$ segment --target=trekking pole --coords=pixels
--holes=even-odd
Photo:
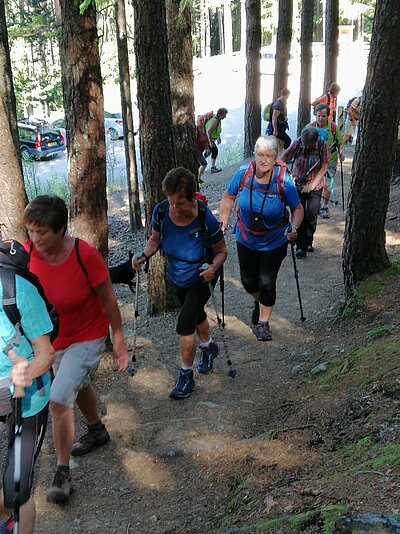
[[[22,454],[22,399],[24,396],[24,388],[16,385],[14,391],[15,406],[14,419],[15,417],[14,452],[14,496],[13,519],[14,523],[13,530],[13,534],[19,534],[20,530],[20,488],[21,476]]]
[[[138,308],[139,288],[140,270],[136,272],[135,296],[134,303],[134,311],[133,330],[133,334],[132,363],[128,370],[128,375],[133,376],[137,373],[137,369],[134,364],[136,361],[137,337],[137,325],[139,314]]]
[[[222,327],[225,328],[225,308],[224,289],[224,267],[222,264],[221,268],[220,279],[221,302],[221,307],[222,323]]]
[[[342,162],[340,159],[341,175],[341,184],[342,202],[342,209],[344,213],[345,209],[344,202],[345,202],[344,197],[344,185],[343,168]]]
[[[225,325],[219,314],[215,297],[214,290],[213,286],[211,281],[207,281],[210,292],[215,313],[217,321],[221,336],[222,343],[223,345],[227,363],[229,369],[228,374],[229,377],[234,378],[237,374],[237,370],[234,368],[232,360],[229,356],[225,338],[225,334],[224,329]],[[205,263],[201,266],[201,270],[205,270],[209,267],[209,263]]]
[[[301,295],[299,281],[299,274],[298,272],[296,260],[294,248],[294,242],[290,241],[292,258],[293,262],[294,271],[294,275],[296,282],[298,296],[299,304],[301,315],[301,321],[304,322],[306,318],[304,316]],[[289,228],[288,231],[291,231],[291,228]]]
[[[333,203],[336,207],[339,203],[339,201],[337,200],[333,200],[324,196],[321,196],[321,199],[326,200],[329,202]]]

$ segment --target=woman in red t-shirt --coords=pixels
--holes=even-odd
[[[41,195],[30,202],[24,212],[24,221],[30,240],[25,243],[25,247],[30,253],[29,270],[37,275],[44,289],[47,298],[55,307],[59,316],[59,333],[53,344],[56,351],[54,370],[56,374],[50,391],[50,410],[52,418],[53,435],[57,458],[57,468],[53,483],[47,494],[47,500],[57,503],[67,502],[72,491],[69,469],[70,457],[85,454],[109,441],[109,435],[98,414],[96,394],[90,382],[90,373],[97,369],[110,324],[113,335],[113,356],[115,364],[121,373],[127,368],[128,358],[123,334],[121,316],[105,262],[97,250],[86,243],[66,234],[68,213],[64,200],[56,196]],[[75,401],[87,421],[88,432],[74,445],[75,426],[73,408]]]

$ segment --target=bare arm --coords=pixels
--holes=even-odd
[[[300,226],[303,220],[304,216],[304,211],[303,207],[301,203],[299,203],[295,208],[290,210],[291,214],[291,231],[287,231],[287,236],[289,241],[295,241],[297,238],[297,230]]]
[[[122,326],[122,321],[120,312],[115,294],[113,290],[110,278],[108,277],[105,282],[95,287],[94,289],[102,304],[107,314],[113,335],[113,356],[114,362],[120,372],[122,372],[127,368],[128,362],[128,355],[125,344]]]
[[[133,256],[132,261],[132,268],[138,271],[145,262],[152,256],[156,253],[159,247],[160,243],[160,232],[153,229],[151,235],[147,242],[143,252],[144,255],[139,257]]]
[[[41,376],[50,369],[54,361],[54,350],[50,342],[50,337],[46,334],[30,340],[34,353],[34,359],[29,361],[28,360],[19,356],[12,350],[7,353],[13,362],[13,367],[9,377],[15,386],[19,386],[23,388],[28,387],[31,385],[34,378]]]
[[[205,270],[200,274],[207,282],[213,279],[217,270],[222,266],[225,261],[227,257],[227,250],[224,238],[217,243],[211,246],[214,255],[213,260],[208,269]]]
[[[227,191],[223,195],[220,204],[220,220],[222,224],[221,228],[224,233],[226,229],[228,224],[229,217],[233,207],[236,196],[230,195]]]
[[[325,163],[321,163],[321,168],[313,179],[313,180],[308,183],[303,187],[302,192],[307,193],[312,192],[321,180],[322,180],[326,173],[328,168],[328,162],[323,162]]]
[[[273,135],[276,137],[278,133],[278,129],[277,122],[278,118],[281,113],[281,111],[276,109],[274,109],[272,117]]]

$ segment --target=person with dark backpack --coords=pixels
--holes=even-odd
[[[106,444],[110,437],[98,411],[96,394],[89,377],[98,367],[110,325],[113,336],[113,357],[115,365],[121,373],[127,369],[128,356],[125,344],[120,313],[109,275],[109,271],[99,252],[84,241],[67,234],[68,210],[63,200],[57,196],[41,195],[32,200],[25,209],[23,221],[28,231],[29,239],[24,245],[26,250],[30,251],[29,270],[37,275],[50,302],[54,304],[59,316],[59,333],[53,344],[56,351],[53,369],[55,374],[50,393],[50,410],[52,418],[52,428],[57,460],[57,466],[52,485],[47,493],[47,500],[59,504],[67,503],[73,490],[69,468],[70,456],[85,455],[95,448]],[[75,400],[86,421],[88,431],[74,444],[75,427],[74,411]]]
[[[279,96],[273,103],[270,109],[270,121],[267,128],[266,135],[274,135],[282,144],[284,149],[288,148],[291,143],[291,137],[285,132],[289,127],[287,113],[287,101],[291,91],[287,88],[283,88],[280,92]]]
[[[330,156],[330,151],[327,142],[319,138],[319,136],[317,128],[311,127],[304,129],[300,137],[294,141],[290,147],[282,154],[281,159],[287,163],[292,161],[292,174],[296,184],[304,210],[304,218],[298,230],[298,234],[296,244],[296,258],[306,258],[307,252],[311,252],[314,234],[316,230],[321,198]]]
[[[161,184],[167,199],[157,204],[154,209],[151,222],[152,232],[141,255],[132,258],[132,266],[137,271],[161,248],[167,259],[167,276],[173,284],[176,295],[181,306],[176,329],[180,339],[181,367],[176,383],[170,393],[170,398],[179,399],[188,397],[195,389],[193,366],[196,353],[196,333],[199,339],[201,352],[198,367],[198,373],[207,374],[212,373],[214,365],[213,361],[219,353],[219,348],[211,336],[209,323],[204,307],[211,296],[209,283],[214,287],[217,281],[221,267],[226,259],[227,252],[223,235],[218,221],[207,206],[200,200],[196,200],[196,183],[194,175],[185,168],[179,167],[169,171]]]
[[[277,165],[278,141],[274,136],[257,138],[254,151],[255,160],[240,167],[228,184],[220,204],[220,217],[223,231],[227,228],[229,217],[233,208],[237,205],[237,219],[233,229],[236,238],[241,277],[243,288],[254,298],[254,307],[252,318],[254,333],[259,341],[267,341],[273,339],[269,323],[276,299],[276,281],[281,264],[287,253],[288,240],[293,241],[297,236],[297,230],[303,220],[303,211],[297,191],[285,165]]]
[[[0,532],[13,532],[13,519],[10,512],[14,511],[15,528],[22,534],[32,534],[34,529],[35,515],[35,504],[31,495],[34,469],[47,429],[48,411],[51,378],[49,370],[54,360],[54,350],[51,344],[49,335],[54,329],[38,281],[27,272],[28,254],[17,241],[0,241],[0,420],[8,425],[8,448],[3,477],[3,491],[0,500]]]

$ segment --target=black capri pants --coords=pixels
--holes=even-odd
[[[174,285],[174,291],[182,307],[178,319],[176,330],[179,335],[189,335],[194,334],[197,325],[201,324],[207,317],[204,308],[211,295],[208,283],[201,281],[188,288],[184,288]],[[218,277],[216,276],[212,281],[212,287],[215,287]]]
[[[37,459],[46,433],[48,417],[48,403],[43,409],[34,416],[22,419],[22,446],[21,453],[22,457],[21,466],[20,493],[20,506],[29,500],[33,483],[34,467]],[[13,412],[8,419],[8,431],[9,439],[7,456],[3,476],[3,482],[4,504],[7,509],[12,510],[14,505],[14,461],[15,421]]]
[[[211,157],[212,159],[216,159],[218,155],[219,152],[216,143],[216,141],[214,141],[214,145],[210,148]]]
[[[277,277],[281,264],[287,253],[287,243],[278,248],[265,252],[256,250],[252,250],[237,242],[237,247],[241,276],[241,280],[244,288],[249,294],[260,293],[259,301],[262,305],[270,307],[274,306],[276,299],[276,283]]]

